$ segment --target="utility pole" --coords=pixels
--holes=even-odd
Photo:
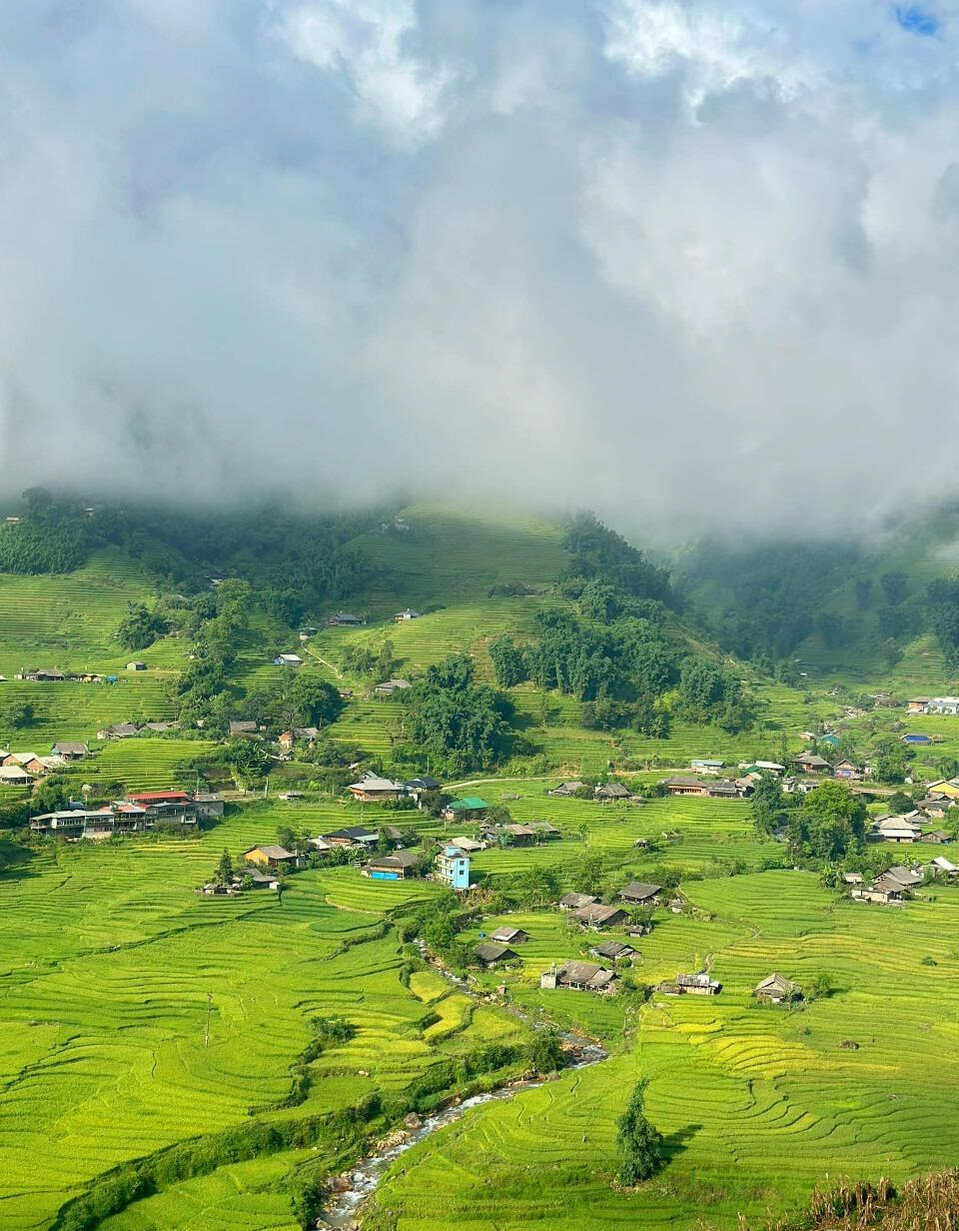
[[[208,1047],[210,1042],[210,1033],[213,995],[212,991],[208,991],[207,996],[207,1007],[204,1042],[204,1048]]]

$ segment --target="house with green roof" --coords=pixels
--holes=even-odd
[[[479,796],[467,796],[452,800],[443,811],[442,815],[445,820],[480,818],[488,809],[490,805]]]

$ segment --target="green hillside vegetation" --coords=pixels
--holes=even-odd
[[[397,1159],[362,1216],[366,1231],[430,1231],[462,1222],[479,1228],[724,1227],[790,1217],[833,1180],[901,1182],[956,1159],[959,886],[930,882],[899,910],[870,907],[843,896],[840,869],[880,870],[907,852],[859,845],[866,818],[921,797],[924,783],[959,771],[959,719],[907,714],[867,695],[959,692],[950,646],[954,521],[944,513],[905,544],[686,552],[673,577],[589,516],[569,521],[418,505],[319,518],[262,510],[183,517],[163,510],[89,508],[32,492],[0,546],[0,746],[46,754],[58,739],[87,741],[92,752],[30,791],[0,786],[0,897],[6,940],[1,968],[3,1226],[41,1231],[246,1227],[252,1231],[315,1225],[327,1183],[412,1112],[512,1079],[528,1068],[534,1022],[602,1040],[610,1058],[471,1111]],[[446,796],[480,794],[499,821],[550,821],[560,833],[529,846],[493,844],[471,858],[474,890],[464,905],[433,880],[377,881],[360,874],[363,855],[316,857],[270,892],[198,896],[226,848],[235,864],[253,844],[290,843],[347,825],[400,826],[429,860],[438,843],[481,826],[440,820],[438,798],[426,810],[351,801],[342,788],[364,771],[442,777]],[[749,801],[664,797],[657,783],[703,756],[738,763],[785,761],[807,747],[877,766],[861,800],[840,786],[788,803],[772,826]],[[22,825],[42,801],[199,786],[223,790],[227,814],[194,834],[159,832],[95,844],[29,837]],[[587,958],[595,941],[553,905],[569,889],[611,901],[631,879],[662,884],[677,907],[658,906],[614,997],[540,988],[540,975],[559,962]],[[632,1189],[618,1186],[617,1122],[643,1079],[647,1116],[664,1137],[665,1167]],[[500,924],[527,930],[516,965],[481,971],[473,951]],[[628,783],[635,800],[608,803],[548,793],[569,778]],[[750,992],[773,969],[800,984],[806,999],[791,1007],[759,1006]],[[656,984],[705,968],[724,985],[718,997],[664,997]],[[36,666],[116,677],[116,683],[30,682],[13,676]],[[112,723],[175,721],[175,729],[100,742],[95,734]],[[321,733],[281,754],[275,736],[305,726]],[[261,725],[248,739],[229,736],[234,719]],[[907,750],[903,732],[927,733],[935,743]],[[953,851],[921,842],[908,861]],[[345,628],[326,624],[339,611],[365,621]],[[393,677],[411,685],[381,696],[375,686]],[[273,664],[291,651],[305,660],[299,669]],[[437,963],[467,978],[454,987]]]

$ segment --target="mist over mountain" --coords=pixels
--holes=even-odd
[[[669,538],[715,531],[872,529],[899,508],[941,498],[953,489],[959,180],[954,14],[945,6],[704,1],[358,0],[55,2],[1,12],[0,421],[6,492],[41,483],[205,501],[282,493],[299,502],[361,503],[402,489],[596,510],[619,526]]]

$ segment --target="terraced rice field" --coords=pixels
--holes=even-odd
[[[375,884],[350,868],[298,873],[282,896],[256,892],[236,899],[196,897],[192,888],[207,878],[224,846],[237,854],[255,841],[273,840],[279,810],[263,806],[230,818],[200,840],[44,847],[17,876],[0,877],[0,903],[7,937],[0,976],[0,1157],[5,1193],[0,1219],[4,1228],[47,1228],[59,1205],[104,1169],[182,1139],[247,1122],[251,1110],[262,1116],[305,1116],[351,1106],[371,1090],[400,1091],[434,1064],[448,1045],[456,1055],[496,1035],[488,1023],[469,1021],[456,1004],[441,1010],[448,1029],[428,1034],[432,1008],[401,983],[399,946],[392,934],[380,935],[382,917],[392,906],[440,891],[430,884]],[[210,1208],[225,1220],[205,1225],[288,1226],[289,1203],[267,1174],[253,1166],[240,1173],[219,1171],[117,1217],[113,1226],[188,1225]],[[311,1067],[313,1080],[305,1103],[293,1109],[268,1111],[289,1089],[289,1066],[309,1040],[312,1016],[344,1015],[358,1030],[351,1042],[326,1049]],[[508,1018],[504,1028],[515,1037],[524,1031]]]
[[[375,1198],[385,1223],[402,1231],[431,1231],[454,1224],[513,1231],[538,1221],[555,1228],[630,1226],[734,1226],[740,1210],[759,1218],[799,1201],[823,1178],[901,1176],[951,1164],[959,1147],[959,1129],[949,1111],[959,1092],[959,889],[936,890],[934,901],[918,901],[897,912],[859,906],[820,889],[811,873],[769,872],[688,884],[689,897],[713,919],[663,915],[651,936],[642,939],[638,976],[649,983],[707,963],[724,988],[716,998],[654,996],[640,1014],[630,1047],[603,1065],[567,1076],[514,1102],[487,1106],[407,1154]],[[649,1076],[648,1114],[667,1136],[671,1162],[665,1172],[633,1194],[620,1194],[609,1184],[615,1167],[614,1124],[635,1079]],[[524,970],[510,984],[516,999],[588,1022],[613,1008],[582,994],[541,992],[535,980],[544,960],[579,950],[552,914],[533,912],[508,917],[534,936],[521,950]],[[819,973],[831,976],[835,993],[795,1011],[755,1006],[749,990],[774,968],[806,985]]]

